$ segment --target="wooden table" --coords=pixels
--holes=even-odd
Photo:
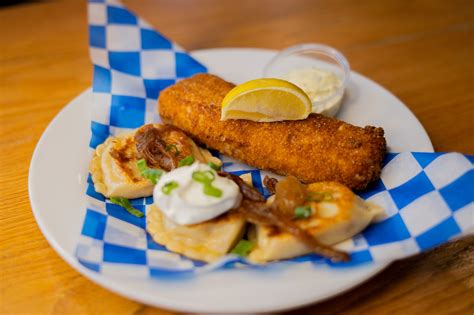
[[[384,85],[409,106],[425,127],[437,151],[459,151],[474,155],[474,76],[474,1],[316,1],[130,1],[126,3],[163,32],[190,50],[211,47],[262,47],[279,49],[299,42],[322,42],[338,48],[349,58],[353,69]],[[77,273],[54,252],[40,232],[31,212],[27,190],[28,168],[33,150],[42,132],[62,107],[91,84],[91,66],[88,56],[86,9],[84,1],[40,1],[0,9],[1,58],[0,83],[0,224],[0,264],[0,313],[109,314],[172,314],[168,311],[156,309],[128,300],[101,288]],[[425,314],[448,313],[472,314],[474,310],[474,237],[443,246],[425,254],[394,264],[375,278],[345,294],[322,303],[298,310],[293,314],[371,313]]]

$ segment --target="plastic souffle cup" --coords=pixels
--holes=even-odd
[[[264,68],[263,76],[267,78],[277,78],[292,81],[288,76],[296,71],[303,74],[304,72],[312,74],[314,80],[314,74],[329,72],[333,73],[337,78],[332,77],[334,84],[330,90],[324,91],[318,96],[312,97],[309,95],[313,106],[313,112],[332,117],[336,115],[341,106],[344,92],[349,80],[350,74],[350,67],[348,61],[342,53],[335,49],[327,45],[312,43],[294,45],[284,49],[273,58],[270,61]],[[297,82],[293,82],[304,90],[309,94],[306,86],[306,88]]]

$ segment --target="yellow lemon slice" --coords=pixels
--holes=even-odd
[[[287,120],[293,120],[306,119],[311,112],[312,108],[311,101],[305,92],[297,86],[287,81],[279,79],[255,79],[239,85],[232,89],[225,97],[222,103],[221,120],[234,119],[245,119],[260,122],[267,122]]]

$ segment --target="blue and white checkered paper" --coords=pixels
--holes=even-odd
[[[283,263],[309,262],[334,266],[347,266],[367,262],[394,260],[418,253],[453,239],[473,232],[474,194],[474,182],[473,157],[455,153],[418,153],[407,152],[387,154],[381,178],[374,186],[359,195],[365,199],[375,202],[386,209],[387,216],[344,244],[344,248],[351,253],[352,262],[335,264],[323,258],[313,254],[289,260]],[[109,136],[138,127],[146,123],[158,122],[157,109],[157,98],[161,90],[179,80],[200,72],[206,72],[206,67],[195,60],[178,46],[157,32],[147,23],[129,11],[118,1],[91,1],[89,7],[90,54],[94,65],[93,92],[94,102],[90,152]],[[269,269],[275,263],[263,266],[255,266],[238,257],[228,256],[213,264],[205,264],[168,251],[162,246],[154,242],[146,232],[146,219],[132,216],[119,206],[111,203],[95,190],[89,175],[87,192],[88,206],[76,252],[77,259],[86,267],[101,273],[135,277],[161,277],[174,278],[193,275],[222,268],[248,268]],[[219,156],[224,162],[224,170],[238,175],[250,173],[254,184],[263,194],[269,195],[262,183],[262,179],[267,173],[240,163],[225,156]],[[144,213],[153,201],[151,197],[132,200],[133,206]]]

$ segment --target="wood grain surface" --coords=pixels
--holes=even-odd
[[[458,151],[474,155],[474,48],[474,1],[238,1],[131,0],[124,2],[168,36],[190,50],[215,47],[259,47],[280,49],[301,42],[321,42],[338,48],[348,57],[353,69],[382,84],[409,106],[425,127],[437,151]],[[0,314],[175,314],[170,311],[145,306],[114,294],[94,284],[77,273],[56,254],[43,237],[33,217],[28,198],[28,169],[33,150],[44,129],[65,104],[91,84],[91,66],[88,56],[86,13],[85,1],[57,1],[32,2],[0,8],[0,153]],[[300,314],[474,314],[474,238],[470,237],[438,248],[432,251],[394,264],[371,280],[338,297],[291,313]]]

